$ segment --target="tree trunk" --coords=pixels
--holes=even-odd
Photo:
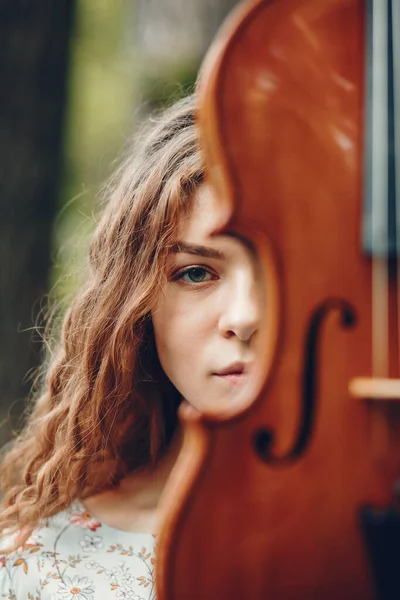
[[[0,75],[1,83],[0,106],[0,263],[1,267],[0,288],[1,333],[0,340],[0,444],[10,436],[10,414],[13,427],[22,410],[31,385],[26,380],[27,373],[38,364],[41,345],[36,334],[36,342],[32,340],[32,332],[43,295],[47,292],[50,257],[50,237],[55,210],[60,169],[62,123],[65,105],[68,49],[73,17],[73,0],[42,0],[35,2],[24,0],[4,0],[0,5]]]

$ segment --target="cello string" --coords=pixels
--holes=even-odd
[[[373,252],[372,263],[372,352],[373,377],[386,377],[388,372],[388,259],[387,255],[388,243],[388,214],[387,210],[388,188],[388,149],[387,145],[388,135],[388,121],[387,116],[388,96],[387,89],[388,85],[387,68],[387,0],[372,0],[372,41],[373,53],[372,76],[372,149],[372,175],[371,179],[372,187],[372,248]]]
[[[372,0],[372,106],[371,110],[372,122],[371,174],[372,214],[371,220],[372,228],[372,376],[385,379],[388,375],[388,344],[389,340],[388,329],[389,325],[388,264],[388,77],[387,69],[388,63],[387,41],[388,37],[388,9],[387,0]],[[380,472],[384,471],[385,460],[388,450],[388,425],[386,411],[378,401],[372,424],[372,452]]]
[[[394,148],[395,158],[394,162],[395,168],[395,201],[396,219],[395,256],[397,276],[396,287],[397,311],[397,336],[398,368],[397,377],[400,378],[400,263],[399,259],[400,243],[400,114],[399,110],[400,98],[400,41],[399,37],[400,21],[400,3],[396,1],[392,3],[392,20],[391,24],[392,28],[393,58],[393,81],[394,99],[393,106],[394,116],[393,120],[394,132]]]

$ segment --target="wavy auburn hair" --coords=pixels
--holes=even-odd
[[[39,523],[63,509],[74,500],[116,485],[129,472],[142,465],[156,464],[175,429],[178,395],[163,373],[156,354],[150,314],[155,307],[165,279],[165,261],[175,237],[180,219],[189,211],[194,191],[203,179],[203,166],[194,119],[194,96],[180,101],[153,120],[135,151],[131,151],[106,188],[106,207],[94,234],[90,249],[90,272],[86,285],[75,297],[64,319],[59,347],[48,367],[44,384],[23,430],[4,455],[1,467],[1,486],[5,493],[0,514],[0,532],[24,532],[18,539],[22,544]]]

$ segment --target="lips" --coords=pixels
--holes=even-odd
[[[221,376],[238,375],[242,375],[245,371],[245,363],[241,362],[235,362],[225,368],[220,370],[215,373],[215,375]]]
[[[236,362],[220,370],[214,374],[218,379],[227,382],[232,385],[240,385],[246,379],[247,371],[246,364],[242,362]]]

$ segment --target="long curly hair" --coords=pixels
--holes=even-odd
[[[172,436],[177,420],[178,393],[166,379],[157,358],[152,327],[151,316],[165,280],[165,262],[181,219],[190,210],[193,193],[202,181],[204,171],[194,118],[194,97],[190,96],[180,101],[152,120],[145,134],[129,153],[105,190],[106,205],[90,246],[88,281],[75,297],[64,318],[58,348],[48,365],[42,389],[38,394],[24,428],[5,453],[0,468],[1,486],[4,493],[0,515],[0,532],[18,532],[19,544],[23,544],[37,526],[75,500],[114,486],[128,473],[140,466],[156,463]]]

